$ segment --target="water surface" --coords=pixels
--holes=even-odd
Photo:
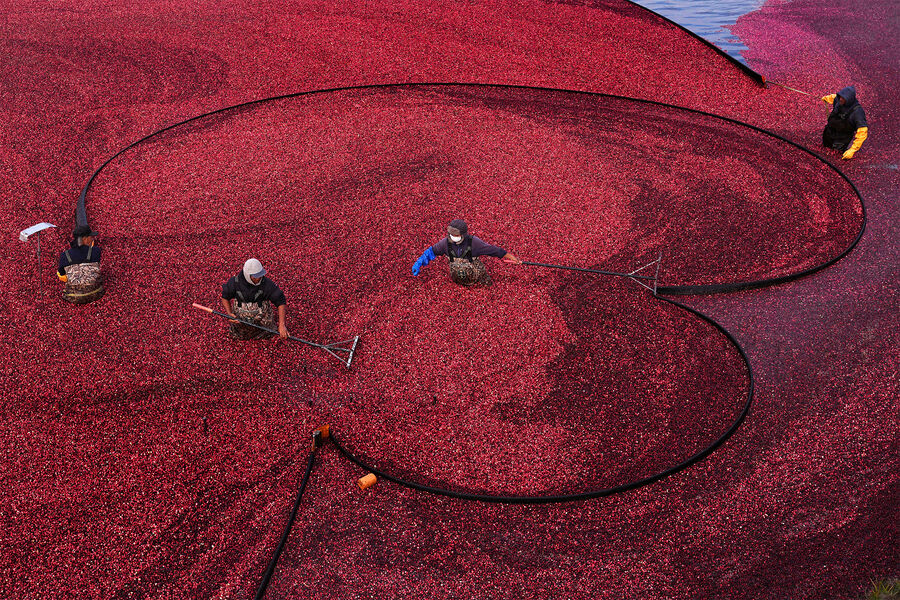
[[[748,48],[725,27],[735,23],[739,17],[761,7],[763,0],[640,0],[638,3],[672,20],[709,41],[739,61],[745,63],[742,53]]]

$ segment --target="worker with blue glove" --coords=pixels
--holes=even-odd
[[[426,249],[412,266],[412,273],[417,276],[421,268],[436,259],[437,256],[446,255],[449,262],[451,280],[458,284],[466,286],[491,284],[491,278],[485,266],[478,257],[489,256],[500,258],[509,263],[522,264],[522,261],[502,248],[487,243],[477,237],[469,235],[467,224],[461,219],[455,219],[447,226],[447,237]]]

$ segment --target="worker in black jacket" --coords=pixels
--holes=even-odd
[[[270,278],[266,277],[266,272],[259,260],[252,258],[246,261],[241,271],[223,284],[221,302],[226,313],[230,316],[271,329],[274,325],[274,315],[273,306],[277,308],[278,320],[278,331],[281,338],[287,338],[289,334],[285,324],[286,312],[286,299],[284,293]],[[271,338],[273,334],[238,322],[232,322],[229,333],[233,338],[242,340]]]
[[[73,231],[73,238],[68,249],[62,252],[59,257],[57,275],[60,280],[66,284],[63,293],[63,300],[77,304],[84,304],[98,299],[103,296],[105,290],[102,284],[102,277],[100,269],[101,250],[96,244],[96,239],[99,234],[86,225],[79,225]]]
[[[838,150],[842,153],[842,159],[849,160],[854,156],[868,136],[868,126],[865,113],[856,96],[855,86],[848,86],[836,93],[822,97],[822,101],[832,105],[832,109],[828,117],[827,124],[823,132],[823,146]]]

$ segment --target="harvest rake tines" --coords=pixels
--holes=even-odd
[[[618,272],[603,270],[569,266],[525,261],[521,262],[525,265],[593,273],[628,278],[649,290],[656,296],[658,275],[662,257],[661,253],[658,258],[629,272]],[[641,274],[647,272],[648,268],[655,266],[653,275]]]
[[[337,359],[349,369],[351,365],[359,340],[358,335],[350,339],[323,344],[316,343],[293,336],[288,336],[288,339],[299,342],[303,344],[324,350]],[[197,303],[193,303],[192,306],[208,313],[222,317],[230,321],[234,321],[265,331],[278,335],[278,331],[247,321],[234,317]],[[344,356],[338,353],[346,353]]]

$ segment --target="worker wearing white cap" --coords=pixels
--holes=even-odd
[[[270,278],[266,277],[266,272],[259,260],[252,258],[246,261],[241,271],[222,286],[222,305],[228,315],[271,329],[274,325],[274,315],[273,306],[277,308],[278,320],[278,331],[281,338],[287,338],[289,334],[285,324],[286,312],[286,299],[284,293]],[[269,332],[232,321],[229,334],[236,339],[262,339],[273,337]]]

